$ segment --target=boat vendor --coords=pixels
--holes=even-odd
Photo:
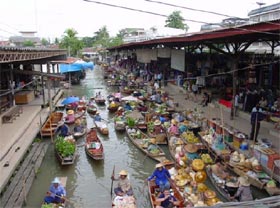
[[[100,122],[101,121],[101,117],[98,111],[97,111],[94,117],[94,121],[96,121]]]
[[[69,136],[70,132],[70,130],[68,126],[69,125],[66,125],[63,121],[59,121],[61,122],[58,122],[58,127],[56,131],[56,133],[57,133],[61,136],[66,137],[64,136]]]
[[[132,109],[131,104],[130,106],[129,102],[126,102],[124,106],[125,111],[131,111]]]
[[[239,186],[239,187],[236,193],[233,197],[230,198],[232,199],[237,198],[240,202],[247,201],[252,201],[253,199],[252,193],[250,188],[250,184],[248,180],[248,177],[246,176],[242,176],[238,178]]]
[[[119,173],[119,177],[116,179],[113,174],[111,178],[111,179],[115,181],[118,181],[117,187],[114,189],[114,193],[118,196],[122,196],[126,195],[131,196],[133,195],[133,191],[129,180],[127,176],[128,176],[128,172],[125,170],[121,170]]]
[[[190,144],[186,144],[184,147],[185,152],[186,150],[186,155],[189,160],[193,160],[199,158],[199,156],[197,152],[198,150],[197,146],[194,144],[188,143]]]
[[[171,120],[171,125],[168,130],[168,132],[172,135],[179,135],[179,131],[176,120],[174,119]]]
[[[79,119],[78,118],[75,122],[75,126],[73,130],[75,131],[73,132],[82,132],[84,128],[81,123],[81,120]]]
[[[74,112],[74,110],[68,110],[67,112],[67,116],[65,118],[66,121],[74,121],[75,117]]]
[[[170,191],[171,190],[168,189],[164,190],[164,192],[160,194],[158,198],[157,197],[156,202],[160,203],[160,205],[157,205],[156,208],[170,208],[175,207],[180,205],[180,202],[174,197],[176,196],[171,195]]]
[[[223,165],[218,161],[217,160],[216,164],[212,165],[211,168],[212,171],[215,175],[224,180],[227,178],[228,178],[229,174],[226,170],[225,172]]]
[[[161,124],[160,120],[156,120],[154,123],[153,135],[154,134],[159,134],[164,132],[164,129]]]
[[[122,116],[124,114],[124,110],[122,106],[121,106],[119,107],[118,108],[118,109],[115,114],[117,116]]]
[[[65,188],[61,185],[59,178],[57,178],[57,177],[53,180],[48,192],[47,191],[47,195],[44,200],[46,204],[53,203],[63,203],[64,201],[64,197],[66,196],[66,192]]]
[[[149,142],[147,149],[147,151],[152,152],[153,152],[153,151],[158,149],[158,146],[156,144],[156,139],[155,138],[151,138],[148,142]]]
[[[164,190],[170,188],[170,185],[169,180],[171,176],[170,175],[169,171],[166,169],[164,167],[162,163],[159,163],[155,165],[156,170],[152,173],[153,174],[146,179],[149,181],[155,178],[155,182],[159,187],[161,192],[163,193]]]

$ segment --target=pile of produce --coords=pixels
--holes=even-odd
[[[213,164],[214,162],[210,155],[206,153],[205,154],[201,154],[201,158],[205,164]]]
[[[58,152],[62,157],[66,157],[74,155],[74,154],[76,150],[75,140],[71,137],[72,138],[67,137],[63,138],[65,137],[58,136],[55,141],[55,147]]]
[[[184,131],[181,135],[181,137],[187,141],[189,143],[198,143],[200,142],[198,137],[195,136],[193,132],[189,131],[185,132]]]

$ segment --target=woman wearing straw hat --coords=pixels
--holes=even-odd
[[[186,144],[184,147],[184,148],[186,152],[187,158],[189,158],[191,160],[197,159],[199,156],[197,152],[198,150],[197,146],[193,144]]]
[[[171,176],[170,175],[169,171],[166,169],[164,167],[162,163],[158,163],[160,164],[156,164],[155,168],[157,169],[152,173],[153,174],[146,179],[149,181],[155,178],[155,181],[156,183],[159,187],[161,192],[163,192],[165,190],[170,188],[170,185],[169,180]]]
[[[75,122],[75,126],[73,130],[75,131],[73,132],[83,132],[84,127],[81,125],[81,120],[79,119],[78,118]]]
[[[128,176],[128,172],[125,170],[121,170],[119,173],[119,178],[115,179],[114,176],[112,176],[112,180],[118,181],[118,185],[117,186],[114,190],[114,193],[118,196],[122,196],[126,195],[131,196],[133,195],[133,191],[131,185],[131,184],[127,176]]]
[[[59,178],[57,178],[57,177],[53,180],[48,192],[47,191],[47,195],[44,200],[46,204],[53,203],[63,203],[64,201],[63,197],[66,196],[66,192],[65,188],[61,185]]]
[[[233,197],[231,197],[232,199],[236,198],[240,201],[252,201],[253,199],[252,193],[250,188],[250,184],[248,180],[248,177],[246,176],[242,176],[238,178],[239,186],[239,187],[236,193]]]

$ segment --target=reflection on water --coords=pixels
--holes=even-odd
[[[94,161],[86,155],[84,148],[84,138],[78,139],[78,156],[74,165],[63,167],[59,164],[55,155],[53,145],[50,145],[40,169],[28,195],[26,207],[40,207],[46,192],[50,185],[50,183],[55,176],[67,176],[67,197],[69,200],[68,207],[80,207],[103,208],[111,207],[111,175],[115,164],[115,176],[124,168],[129,172],[129,177],[132,183],[134,192],[136,196],[138,207],[143,207],[147,208],[151,207],[149,200],[148,191],[144,181],[154,169],[155,162],[147,157],[141,152],[130,142],[125,133],[115,132],[114,129],[113,119],[114,114],[110,114],[105,106],[97,106],[102,118],[108,120],[109,136],[99,135],[103,143],[105,156],[104,161]],[[96,69],[93,71],[89,71],[85,80],[82,81],[81,85],[73,86],[71,90],[65,90],[65,96],[71,95],[84,96],[89,98],[99,91],[106,96],[115,89],[106,88],[100,69]],[[94,125],[91,117],[87,115],[87,127],[90,128]],[[47,138],[45,141],[49,142]]]

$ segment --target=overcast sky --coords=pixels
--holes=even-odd
[[[106,26],[111,36],[113,36],[121,29],[131,27],[138,27],[148,29],[154,26],[159,28],[164,26],[166,18],[107,6],[86,2],[82,0],[0,0],[0,40],[4,40],[11,36],[18,35],[20,31],[37,31],[37,36],[48,38],[62,37],[66,28],[73,28],[78,32],[78,36],[91,36],[103,26]],[[262,2],[268,5],[280,2],[277,0],[188,0],[156,0],[162,2],[175,4],[177,5],[215,12],[237,17],[246,18],[249,11],[260,7],[255,2]],[[180,10],[183,17],[186,19],[211,23],[215,22],[219,22],[226,17],[216,15],[176,8],[169,6],[148,2],[144,0],[96,0],[101,2],[123,6],[148,11],[165,15],[169,15],[176,10]],[[201,24],[188,21],[184,22],[190,27],[189,32],[195,32],[200,30]]]

